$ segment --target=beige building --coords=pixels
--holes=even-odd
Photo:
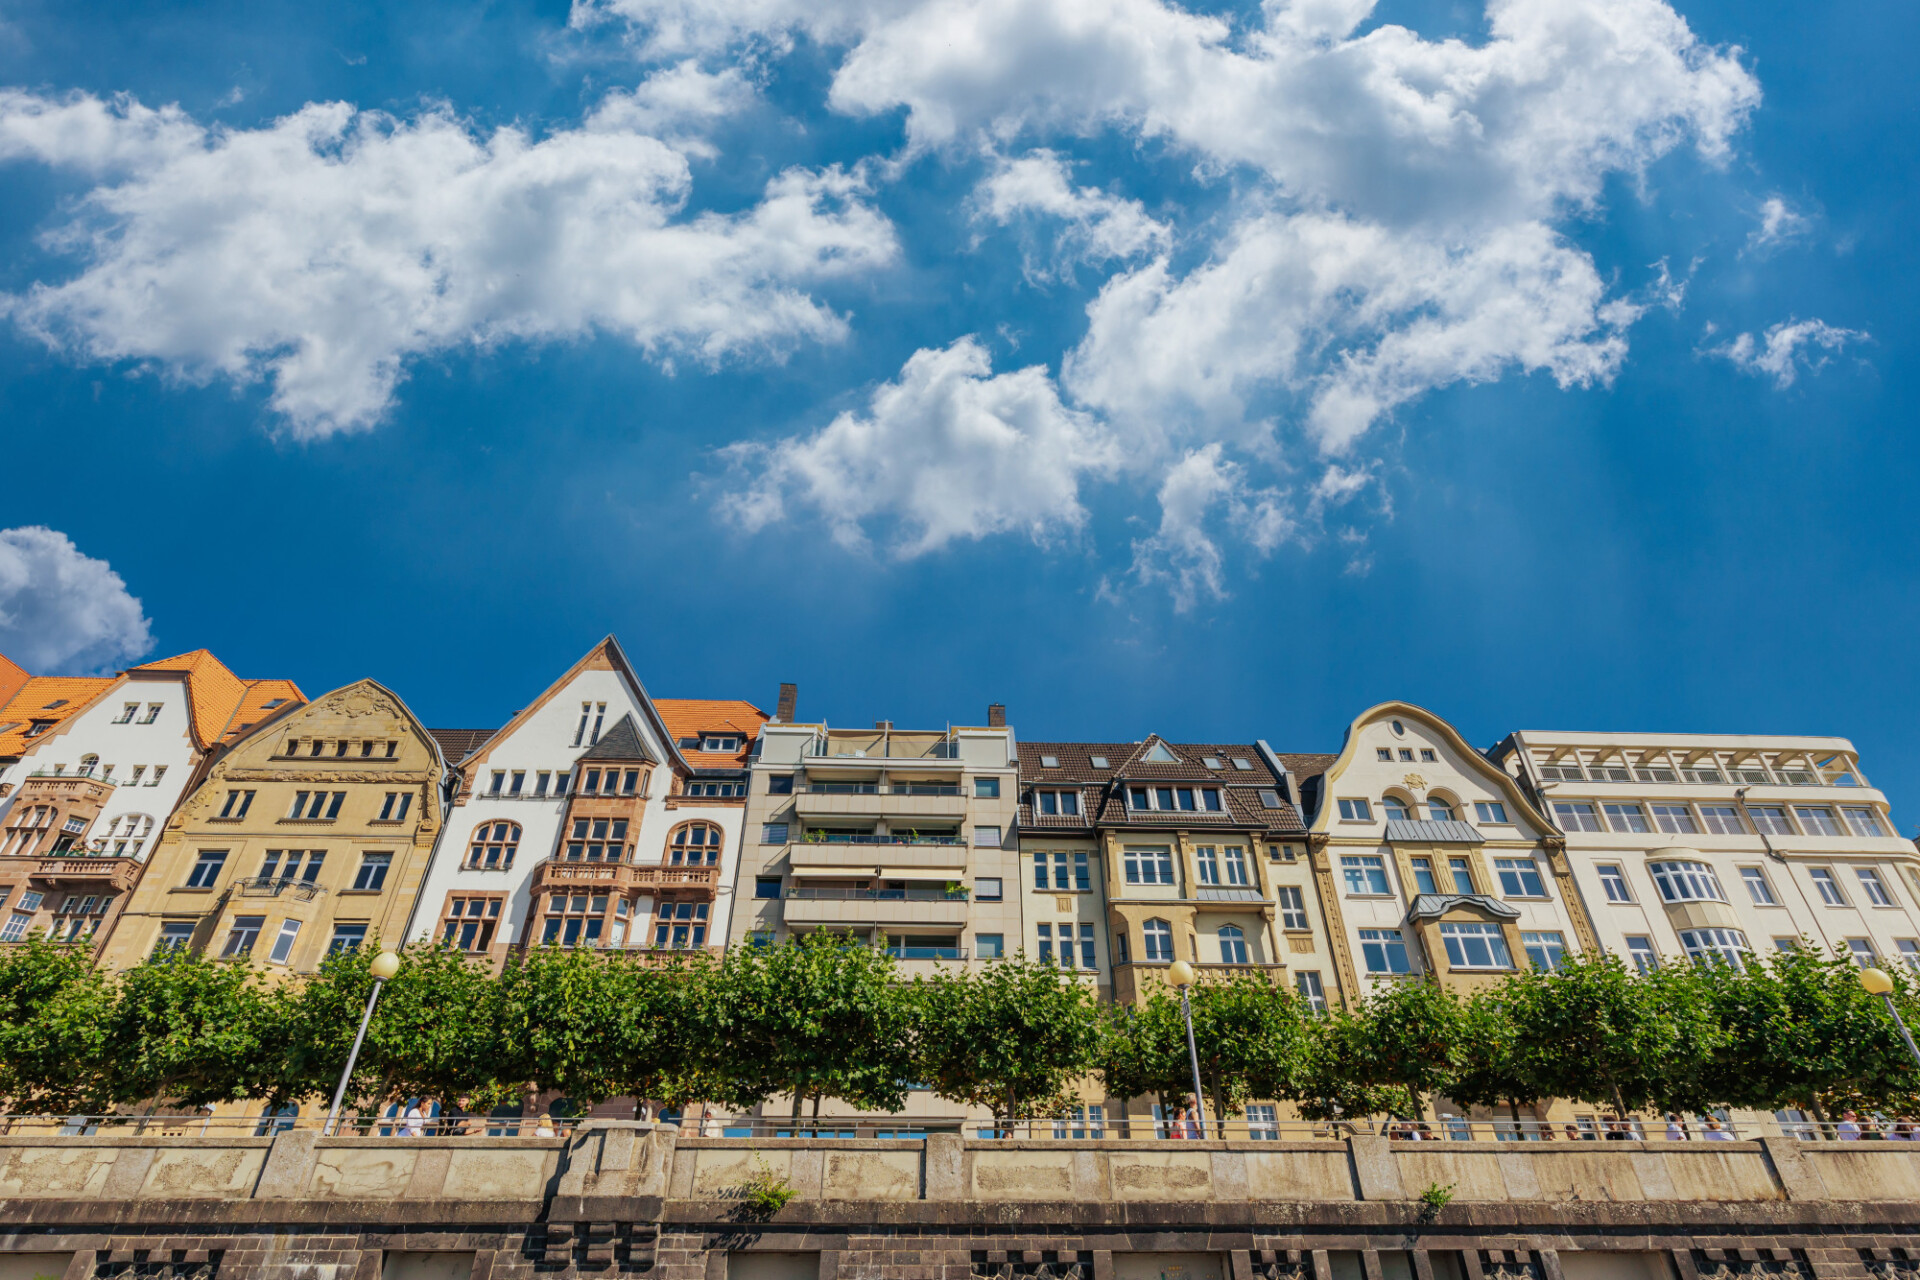
[[[1920,863],[1913,844],[1898,837],[1884,795],[1867,782],[1852,744],[1844,738],[1685,734],[1525,732],[1512,733],[1490,753],[1554,816],[1603,946],[1646,968],[1678,955],[1740,962],[1748,954],[1811,946],[1847,953],[1861,964],[1903,964],[1920,971]]]
[[[271,969],[310,973],[332,949],[403,941],[443,819],[443,782],[448,772],[438,744],[398,697],[370,679],[339,689],[308,704],[288,707],[262,724],[217,761],[167,824],[149,865],[103,951],[104,964],[125,970],[162,948],[189,948],[213,956],[249,956]]]
[[[1314,876],[1324,912],[1335,921],[1335,965],[1346,1000],[1362,998],[1371,983],[1427,973],[1455,990],[1469,991],[1527,964],[1551,969],[1568,953],[1590,951],[1597,943],[1571,872],[1563,837],[1515,780],[1470,746],[1446,720],[1410,703],[1389,702],[1367,710],[1350,725],[1341,753],[1298,782],[1307,816]]]

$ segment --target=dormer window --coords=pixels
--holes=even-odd
[[[148,704],[144,715],[138,723],[145,724],[151,724],[156,721],[163,707],[163,704]]]
[[[1059,762],[1057,757],[1052,755],[1043,755],[1040,759],[1042,767],[1048,769],[1054,769],[1059,767]]]
[[[1078,790],[1044,790],[1035,792],[1036,811],[1043,816],[1057,815],[1070,816],[1077,816],[1080,811]]]
[[[29,739],[42,735],[55,725],[52,719],[47,720],[33,720],[24,736]]]
[[[113,721],[114,725],[131,723],[139,709],[140,703],[123,703],[123,710],[120,716]]]
[[[707,735],[704,740],[702,747],[704,751],[731,753],[739,751],[740,739],[734,735]]]
[[[1216,788],[1198,788],[1186,786],[1132,786],[1127,789],[1129,808],[1135,810],[1171,812],[1223,812],[1221,794]]]
[[[1178,758],[1162,743],[1157,742],[1141,757],[1144,761],[1160,763],[1178,763]]]

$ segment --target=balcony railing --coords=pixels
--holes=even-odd
[[[106,881],[120,889],[130,888],[138,875],[139,865],[135,859],[127,858],[84,856],[75,854],[44,855],[36,859],[37,865],[34,874],[36,878],[59,880]]]
[[[304,902],[312,901],[326,890],[320,884],[283,877],[255,877],[236,881],[234,888],[238,896],[251,898],[289,896],[295,901]]]
[[[795,843],[868,845],[885,846],[928,845],[965,846],[965,837],[958,834],[879,834],[830,832],[814,830],[803,832]]]
[[[884,948],[886,953],[896,959],[918,960],[965,960],[969,957],[967,949],[962,947],[928,946],[891,946]]]
[[[966,902],[970,891],[963,889],[955,890],[912,888],[882,889],[862,889],[795,886],[788,889],[785,896],[791,899],[833,901],[900,901],[923,902]]]
[[[720,867],[656,866],[637,866],[629,863],[546,859],[536,867],[535,887],[558,884],[594,884],[633,887],[679,887],[710,888],[718,885]]]
[[[957,784],[888,784],[845,782],[817,782],[808,784],[807,794],[820,794],[923,796],[958,797],[963,793]]]

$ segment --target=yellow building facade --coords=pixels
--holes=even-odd
[[[116,971],[132,967],[160,949],[182,949],[216,957],[250,957],[271,971],[312,972],[332,949],[403,941],[444,819],[442,784],[448,770],[437,743],[397,696],[374,681],[348,685],[263,723],[211,767],[204,782],[178,807],[103,951],[103,964]]]

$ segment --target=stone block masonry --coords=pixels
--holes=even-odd
[[[568,1138],[323,1138],[306,1129],[264,1138],[0,1137],[0,1280],[538,1280],[543,1277],[661,1280],[1920,1280],[1920,1149],[1894,1142],[1391,1143],[1372,1136],[1312,1142],[976,1141],[944,1134],[917,1141],[687,1138],[671,1127],[595,1121]],[[766,1169],[796,1192],[777,1213],[755,1212],[741,1184]]]

